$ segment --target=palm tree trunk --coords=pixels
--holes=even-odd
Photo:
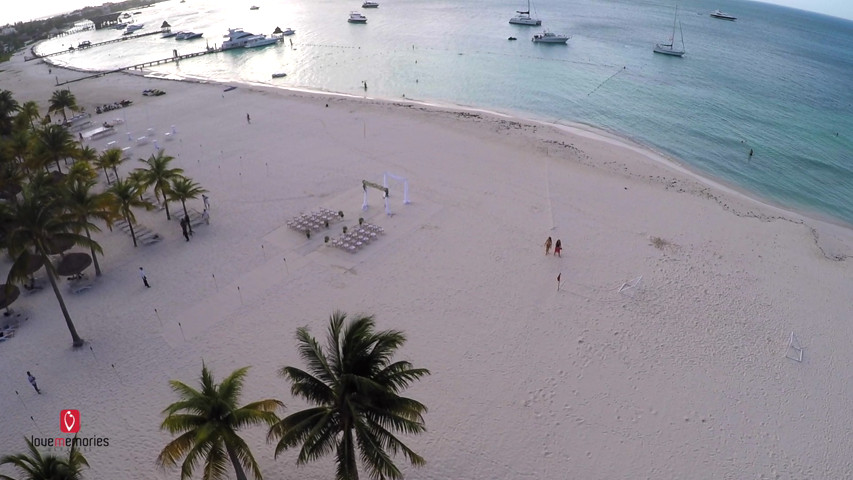
[[[232,464],[234,466],[237,480],[248,480],[242,466],[238,458],[232,448],[226,444],[226,450],[228,454]]]
[[[101,272],[94,248],[93,246],[90,247],[91,250],[91,254],[93,261],[96,273],[96,276],[101,276]],[[88,227],[85,227],[85,231],[87,235],[87,237],[91,242],[91,238],[90,233]]]
[[[183,210],[186,218],[187,216],[188,218],[188,214],[185,203],[185,199],[181,199]]]
[[[67,310],[64,300],[60,292],[51,266],[46,264],[45,267],[46,272],[65,319],[68,328],[71,334],[73,342],[73,347],[78,347],[82,346],[84,342],[79,336]],[[42,253],[43,257],[46,258],[48,257]]]
[[[125,215],[125,218],[129,226],[133,241],[134,245],[134,247],[137,247],[137,241],[135,235],[134,228],[133,230],[133,225],[129,217],[130,216]]]
[[[117,167],[115,166],[113,166],[113,168],[116,179],[117,180],[119,179],[117,171]]]
[[[171,220],[170,213],[168,205],[168,200],[167,200],[165,192],[161,192],[161,193],[163,197],[163,202],[167,216],[167,220]]]
[[[108,172],[106,166],[103,167],[103,168],[105,175],[105,177],[108,181],[108,185],[112,185],[111,184],[110,180],[108,176]]]
[[[352,427],[344,426],[343,437],[338,445],[337,460],[339,477],[348,480],[358,480],[359,477],[357,468],[355,450]]]

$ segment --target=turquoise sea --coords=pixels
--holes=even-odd
[[[527,7],[523,0],[379,0],[379,9],[360,9],[361,0],[303,0],[279,1],[171,0],[143,10],[132,18],[148,32],[168,20],[173,29],[204,32],[203,39],[185,42],[151,36],[52,57],[51,61],[89,70],[105,70],[171,56],[173,48],[184,54],[220,44],[229,26],[267,35],[277,27],[294,29],[293,42],[252,50],[223,52],[158,67],[153,70],[184,77],[246,82],[363,95],[362,80],[367,83],[371,97],[412,99],[489,109],[544,121],[584,123],[625,136],[678,159],[699,172],[783,206],[853,224],[853,22],[766,4],[734,0],[682,0],[677,7],[687,53],[682,59],[653,54],[653,44],[669,39],[676,5],[664,2],[625,0],[534,0],[533,13],[544,21],[542,27],[524,27],[507,24],[515,10]],[[119,37],[122,32],[108,28],[48,40],[37,47],[39,54],[63,50],[84,40],[96,42]],[[572,36],[567,45],[533,44],[529,38],[544,28]],[[359,9],[369,18],[366,25],[347,24],[348,13]],[[708,13],[716,8],[739,17],[735,22],[712,19]],[[287,72],[286,78],[271,79],[275,72]]]

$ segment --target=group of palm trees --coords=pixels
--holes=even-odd
[[[164,468],[180,466],[182,480],[190,479],[200,467],[202,480],[225,479],[230,464],[238,480],[247,480],[247,473],[255,479],[262,480],[262,474],[250,448],[237,432],[246,426],[260,425],[269,427],[267,439],[275,444],[275,455],[292,448],[300,448],[296,464],[303,464],[333,453],[336,465],[335,480],[358,480],[359,464],[371,479],[399,479],[403,476],[391,457],[400,452],[415,466],[422,466],[426,461],[397,438],[396,432],[415,434],[425,431],[424,418],[427,408],[418,401],[399,395],[411,383],[430,373],[427,369],[413,367],[408,361],[393,361],[394,352],[406,342],[405,334],[396,330],[376,331],[373,316],[359,316],[348,322],[346,314],[337,311],[330,317],[325,348],[305,328],[297,329],[298,354],[307,365],[307,370],[285,365],[279,372],[290,384],[291,394],[315,405],[280,419],[276,412],[285,406],[277,399],[265,399],[238,406],[248,367],[240,368],[217,384],[207,366],[203,365],[199,388],[174,380],[169,383],[180,399],[166,408],[161,428],[179,436],[166,445],[156,460]],[[67,459],[41,455],[27,439],[30,453],[2,457],[0,464],[13,464],[30,480],[80,480],[87,459],[72,448]],[[0,479],[16,480],[1,474]]]
[[[17,283],[24,283],[33,274],[31,266],[43,264],[49,281],[60,306],[75,347],[81,346],[83,341],[76,331],[57,283],[58,272],[49,257],[63,252],[59,245],[76,245],[90,249],[97,277],[102,273],[95,254],[103,253],[100,245],[91,238],[91,232],[100,230],[96,220],[111,228],[116,220],[122,219],[129,225],[134,246],[138,242],[133,227],[136,221],[134,211],[140,208],[151,210],[156,206],[143,196],[151,188],[158,202],[163,202],[168,220],[172,217],[168,209],[168,201],[180,201],[187,216],[186,201],[201,196],[206,190],[185,176],[182,169],[169,166],[173,159],[162,150],[147,159],[139,159],[144,166],[136,169],[123,179],[119,177],[118,168],[126,159],[121,149],[109,149],[99,153],[90,147],[77,143],[65,124],[53,124],[48,120],[37,125],[35,121],[40,118],[37,102],[29,101],[20,106],[9,90],[0,90],[0,243],[14,260],[5,283],[7,290]],[[78,110],[75,96],[68,90],[58,90],[51,96],[49,112],[61,112],[65,120],[65,109]],[[107,180],[106,188],[98,188],[97,169],[103,169]],[[63,173],[61,161],[66,163],[70,160],[74,162]]]

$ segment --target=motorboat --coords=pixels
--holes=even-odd
[[[259,8],[258,6],[254,6],[254,5],[250,7],[250,10],[258,10]]]
[[[161,38],[169,38],[177,36],[178,32],[165,31],[162,35]]]
[[[378,8],[379,6],[380,5],[376,2],[370,1],[366,1],[362,4],[362,8]]]
[[[144,28],[144,24],[132,24],[127,26],[125,32],[126,34],[130,34],[135,32],[143,28]]]
[[[541,20],[537,18],[531,17],[530,12],[530,1],[528,0],[528,7],[526,11],[516,11],[517,15],[511,18],[509,21],[510,24],[522,25],[533,26],[538,26],[542,24]]]
[[[512,36],[511,36],[507,38],[509,39],[507,40],[513,41],[517,40],[517,38]]]
[[[80,42],[77,47],[78,48],[84,48],[89,47],[91,46],[91,42],[87,40]]]
[[[189,40],[193,39],[200,38],[202,37],[203,33],[197,33],[193,32],[189,31],[191,32],[180,32],[176,34],[174,38],[177,40]]]
[[[725,13],[719,10],[715,10],[714,12],[710,13],[710,16],[714,18],[732,21],[736,20],[736,17],[733,16]]]
[[[282,72],[283,73],[274,73],[272,74],[272,78],[282,78],[287,76],[287,74]]]
[[[129,13],[125,13],[120,17],[126,19],[131,18],[131,15]]]
[[[120,22],[113,26],[114,29],[119,30],[124,30],[127,26],[128,25],[122,22]]]
[[[288,36],[293,35],[295,34],[295,30],[292,30],[294,29],[287,27],[281,34],[284,36]]]
[[[367,23],[367,17],[358,12],[351,12],[349,16],[348,21],[350,23],[357,23],[362,24]]]
[[[547,30],[540,33],[533,35],[532,40],[535,43],[562,44],[566,44],[570,37],[566,35],[560,34],[556,34]]]
[[[227,39],[222,44],[221,49],[226,50],[240,48],[252,48],[264,46],[279,42],[279,39],[274,37],[268,37],[267,35],[259,34],[254,34],[247,32],[240,28],[228,29]]]

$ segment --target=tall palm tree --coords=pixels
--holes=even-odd
[[[118,212],[128,223],[135,248],[137,245],[137,241],[133,227],[136,221],[132,208],[144,208],[151,211],[154,207],[151,203],[140,198],[139,189],[141,188],[136,184],[127,180],[116,179],[116,181],[108,191],[112,197]]]
[[[66,183],[66,207],[84,231],[87,238],[91,241],[91,230],[100,231],[100,228],[90,222],[90,219],[99,219],[111,226],[112,222],[118,215],[114,196],[106,192],[98,193],[91,192],[97,182],[92,178],[78,178],[73,181]],[[91,253],[97,277],[101,276],[101,272],[94,247],[92,244]]]
[[[179,176],[172,180],[169,195],[168,194],[170,200],[181,201],[185,218],[188,214],[185,202],[189,199],[196,199],[201,195],[208,191],[187,177]]]
[[[181,397],[179,401],[172,404],[162,412],[167,415],[160,428],[179,435],[166,446],[157,458],[158,463],[165,468],[177,465],[180,459],[184,458],[181,468],[181,480],[190,479],[199,461],[204,463],[202,480],[213,480],[226,478],[225,470],[229,461],[235,470],[237,480],[247,480],[245,470],[249,470],[255,479],[262,480],[262,474],[247,444],[236,432],[243,427],[262,424],[272,425],[279,420],[274,411],[284,406],[280,401],[273,399],[262,400],[238,407],[239,399],[248,367],[238,369],[217,385],[207,367],[203,365],[200,391],[176,380],[170,381],[171,388]]]
[[[302,464],[336,451],[336,480],[358,480],[356,448],[360,449],[360,458],[372,479],[399,479],[403,476],[388,454],[402,452],[414,466],[424,465],[425,460],[398,440],[391,430],[416,434],[425,431],[423,415],[428,410],[422,403],[397,395],[412,382],[430,373],[425,369],[415,368],[407,361],[391,362],[393,354],[406,340],[401,331],[376,331],[373,316],[360,316],[345,325],[346,313],[336,311],[330,318],[326,350],[310,335],[305,327],[297,329],[298,352],[308,366],[308,372],[287,365],[279,371],[291,384],[291,393],[317,406],[289,415],[270,429],[268,439],[279,439],[275,449],[276,456],[284,450],[301,445],[297,463]]]
[[[19,104],[14,98],[12,92],[8,90],[0,90],[0,135],[6,135],[10,133],[12,128],[12,121],[13,117],[21,108]]]
[[[71,157],[77,154],[77,147],[72,136],[65,127],[58,125],[48,125],[37,131],[36,136],[36,154],[43,162],[50,161],[55,161],[58,171],[61,171],[59,160],[65,158]]]
[[[80,227],[75,218],[65,212],[60,196],[55,194],[46,186],[42,192],[33,192],[32,182],[24,190],[24,199],[12,207],[9,229],[7,236],[7,244],[14,261],[8,275],[7,284],[26,281],[27,277],[26,269],[31,252],[42,257],[48,277],[72,337],[73,346],[78,347],[83,345],[83,341],[78,334],[72,321],[57,283],[57,273],[49,257],[52,243],[66,241],[85,247],[93,247],[96,251],[101,251],[100,245],[84,236],[74,233]]]
[[[164,150],[159,150],[156,156],[154,155],[147,159],[138,160],[146,164],[148,168],[139,168],[138,171],[145,172],[142,176],[143,181],[142,187],[146,189],[153,186],[154,193],[158,201],[162,198],[167,216],[168,221],[171,219],[167,197],[171,188],[171,181],[179,176],[183,173],[183,169],[179,168],[169,168],[169,164],[175,157],[166,155]]]
[[[34,120],[41,118],[37,102],[33,101],[26,101],[21,107],[18,116],[23,118],[29,123],[32,130],[36,129],[35,125]]]
[[[118,179],[117,167],[125,161],[122,150],[117,148],[111,148],[102,152],[95,162],[95,165],[100,168],[103,168],[108,184],[111,184],[107,170],[108,168],[113,170],[116,179]]]
[[[17,468],[23,476],[22,480],[81,480],[83,467],[89,467],[87,459],[73,442],[67,458],[60,458],[50,454],[43,456],[28,438],[24,438],[29,450],[28,454],[7,455],[0,459],[0,465],[9,464]],[[0,480],[15,480],[14,478],[4,475],[0,475]]]
[[[67,108],[73,111],[78,111],[79,107],[77,106],[76,97],[67,89],[54,91],[49,102],[49,112],[62,111],[64,123],[67,123],[67,118],[65,110]]]

